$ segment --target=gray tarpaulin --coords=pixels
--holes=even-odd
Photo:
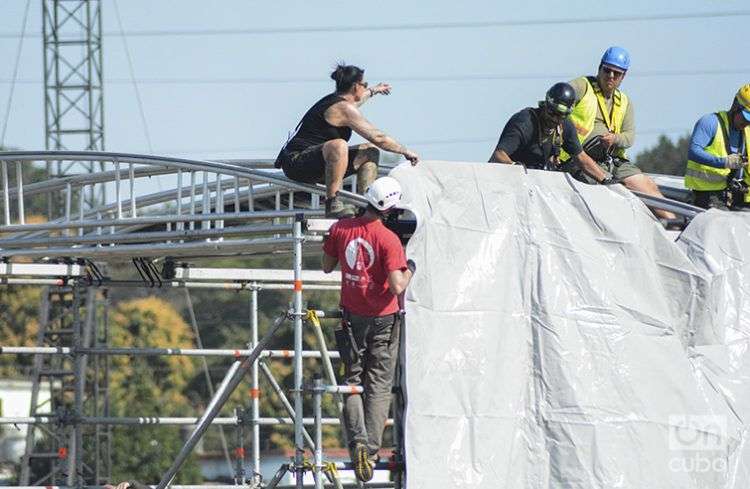
[[[406,251],[419,267],[407,295],[406,368],[407,393],[406,448],[408,489],[433,488],[713,488],[744,489],[750,487],[750,257],[750,217],[713,211],[699,215],[677,241],[667,235],[640,201],[622,187],[588,186],[558,173],[528,171],[516,166],[446,162],[422,162],[414,168],[403,164],[391,173],[405,186],[405,202],[419,218],[419,226]]]

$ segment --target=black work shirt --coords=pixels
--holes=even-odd
[[[512,116],[505,126],[495,149],[502,150],[515,162],[524,163],[528,168],[543,169],[553,154],[553,134],[540,134],[538,115],[539,109],[525,108]],[[562,139],[561,146],[570,156],[576,156],[583,151],[577,136],[575,126],[567,117],[562,124]]]

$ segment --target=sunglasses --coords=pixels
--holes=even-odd
[[[615,79],[618,79],[623,77],[625,73],[621,71],[615,70],[611,68],[606,66],[602,66],[601,68],[604,73],[608,75],[612,75]]]

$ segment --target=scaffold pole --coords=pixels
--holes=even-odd
[[[276,319],[276,320],[253,350],[253,353],[243,360],[234,362],[210,402],[206,411],[173,462],[155,489],[164,489],[171,484],[179,470],[192,452],[192,451],[226,402],[231,394],[240,383],[262,351],[287,318],[287,313]]]

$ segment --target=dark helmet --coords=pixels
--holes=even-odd
[[[556,114],[566,116],[572,112],[575,101],[575,92],[573,88],[570,84],[563,82],[558,82],[551,87],[546,93],[545,102],[547,109]]]

